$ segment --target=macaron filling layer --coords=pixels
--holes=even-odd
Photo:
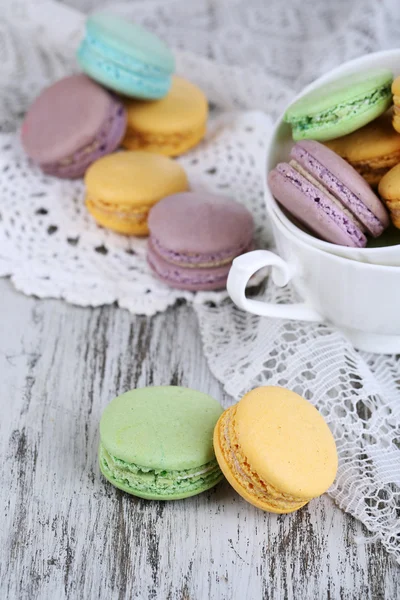
[[[164,78],[166,74],[172,74],[173,70],[163,70],[158,67],[137,60],[131,56],[120,51],[101,40],[88,33],[87,33],[83,42],[88,48],[92,52],[98,53],[102,56],[106,56],[115,63],[130,70],[132,70],[136,73],[145,77]]]
[[[291,160],[289,164],[300,174],[306,179],[313,185],[323,193],[343,212],[350,221],[363,232],[365,231],[365,227],[355,216],[352,212],[342,205],[341,201],[327,189],[315,178],[298,163],[294,160]]]
[[[151,235],[151,243],[154,249],[160,256],[173,265],[178,265],[186,268],[217,267],[230,264],[235,257],[251,250],[253,245],[252,240],[252,232],[250,238],[240,246],[224,250],[217,253],[210,253],[180,252],[164,247],[154,235]]]
[[[137,95],[140,96],[139,90],[145,87],[146,94],[145,98],[152,98],[157,99],[166,95],[171,85],[171,76],[167,75],[159,76],[155,76],[151,74],[145,74],[113,62],[105,58],[88,44],[85,39],[82,43],[78,51],[77,56],[78,60],[87,73],[93,76],[96,80],[100,81],[106,85],[108,84],[107,75],[116,80],[114,88],[123,93],[129,93],[125,86],[135,86],[138,90]]]
[[[384,230],[385,226],[366,204],[348,187],[341,182],[332,172],[309,153],[299,143],[292,148],[291,155],[294,159],[289,163],[305,177],[325,193],[329,190],[333,197],[338,199],[340,205],[347,216],[354,217],[353,221],[357,227],[364,231],[366,229],[373,237],[378,237]]]
[[[191,269],[169,263],[154,252],[149,251],[147,257],[150,266],[158,277],[162,280],[172,285],[179,286],[183,286],[187,289],[198,286],[213,286],[209,289],[221,289],[225,286],[229,270],[229,264],[224,267],[205,268],[204,271],[200,269]]]
[[[340,103],[328,110],[303,117],[288,116],[285,120],[291,124],[293,128],[300,132],[306,131],[311,127],[315,129],[323,128],[327,126],[335,124],[339,120],[346,118],[351,118],[355,115],[359,115],[363,112],[367,111],[373,106],[382,101],[387,100],[389,105],[391,98],[391,83],[382,86],[376,89],[371,93],[356,99],[351,102]]]
[[[88,208],[92,208],[107,218],[111,217],[120,219],[124,221],[133,221],[139,223],[146,221],[148,213],[150,209],[149,206],[126,208],[125,210],[116,204],[108,203],[98,198],[87,195],[85,201]]]
[[[100,467],[105,477],[115,486],[130,490],[132,494],[140,496],[142,494],[162,497],[162,498],[183,496],[213,487],[222,477],[222,474],[216,459],[198,467],[190,469],[178,471],[158,469],[153,469],[123,461],[111,455],[101,442],[99,450]]]
[[[351,161],[351,165],[356,169],[358,173],[365,177],[371,183],[368,178],[369,175],[375,180],[379,181],[384,174],[393,167],[400,163],[400,150],[387,155],[369,159],[356,161]]]
[[[119,145],[123,137],[126,124],[126,114],[124,108],[120,102],[113,100],[110,107],[109,112],[99,132],[91,142],[78,150],[71,155],[53,163],[42,164],[40,165],[43,171],[51,175],[63,175],[67,177],[77,177],[83,175],[87,167],[96,159],[115,150]]]
[[[248,459],[242,449],[236,433],[235,420],[237,404],[224,412],[219,421],[218,424],[220,434],[219,439],[223,456],[231,473],[239,485],[245,489],[249,495],[254,496],[267,507],[286,512],[297,510],[313,498],[298,498],[280,491],[270,483],[261,478],[249,463]]]
[[[286,163],[281,163],[277,165],[276,170],[289,182],[308,198],[315,202],[328,218],[334,222],[349,235],[355,247],[365,247],[367,240],[362,230],[364,228],[358,225],[354,216],[327,190],[310,176],[306,177],[291,165]]]
[[[192,130],[184,132],[176,132],[168,134],[154,133],[135,130],[135,129],[128,126],[128,128],[123,143],[125,145],[131,149],[142,148],[148,146],[166,146],[179,148],[183,145],[192,141],[194,136],[201,138],[205,135],[205,126],[198,130]]]

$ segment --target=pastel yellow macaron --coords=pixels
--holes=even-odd
[[[148,234],[147,218],[150,208],[163,198],[172,194],[188,190],[188,181],[184,170],[177,162],[167,157],[142,151],[116,152],[104,157],[93,163],[86,172],[84,180],[86,187],[86,206],[89,212],[99,224],[122,234],[143,236]]]
[[[208,112],[208,106],[206,97],[198,87],[184,78],[173,76],[171,89],[166,96],[160,100],[148,102],[132,99],[124,99],[127,115],[127,130],[121,145],[132,150],[138,149],[170,156],[179,156],[200,142],[205,135]]]
[[[293,512],[327,490],[333,482],[336,475],[338,463],[335,441],[326,423],[316,408],[298,394],[280,387],[261,387],[253,390],[244,396],[240,402],[226,410],[219,419],[214,430],[214,449],[220,468],[234,489],[246,500],[262,510],[280,514]]]
[[[396,228],[400,229],[400,163],[394,167],[381,179],[378,190],[381,197],[389,210],[391,219]]]
[[[392,124],[395,130],[400,134],[400,76],[393,81],[391,90],[393,95],[393,103],[394,103]]]
[[[392,107],[379,117],[361,128],[345,136],[331,140],[325,144],[352,165],[372,187],[377,187],[382,177],[394,166],[400,162],[400,134],[395,131],[392,124],[393,112]]]

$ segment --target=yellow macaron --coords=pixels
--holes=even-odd
[[[208,112],[207,98],[199,88],[184,78],[173,76],[171,89],[166,96],[160,100],[148,102],[132,99],[124,99],[127,115],[127,130],[121,145],[131,150],[138,149],[170,156],[178,156],[197,144],[205,135]]]
[[[260,509],[279,514],[293,512],[327,490],[333,482],[336,475],[338,463],[335,441],[327,425],[317,409],[299,395],[286,389],[278,387],[261,387],[253,390],[247,394],[235,405],[226,410],[219,419],[214,430],[214,447],[216,456],[221,469],[232,486],[243,498]]]
[[[400,134],[400,76],[393,81],[392,86],[393,101],[394,105],[392,123],[395,130]]]
[[[400,229],[400,163],[398,165],[392,168],[380,181],[378,190],[381,197],[389,210],[391,219],[396,228]]]
[[[86,187],[86,207],[98,224],[123,234],[142,236],[148,234],[147,218],[150,208],[160,200],[169,195],[188,190],[188,181],[184,170],[177,162],[164,156],[140,151],[114,153],[104,157],[93,163],[86,172],[84,180]]]
[[[327,146],[346,160],[361,174],[370,185],[376,187],[383,176],[394,166],[400,162],[400,134],[395,131],[392,125],[393,109],[390,109],[372,122],[348,135],[330,141],[325,143]]]

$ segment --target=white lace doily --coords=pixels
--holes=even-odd
[[[117,236],[94,225],[82,206],[82,183],[63,182],[46,177],[26,162],[13,133],[33,96],[45,85],[76,69],[73,52],[82,33],[83,15],[46,0],[6,0],[0,23],[2,78],[0,85],[0,124],[4,133],[0,140],[1,195],[0,200],[0,274],[10,275],[16,287],[29,294],[61,297],[80,305],[117,302],[134,312],[152,313],[162,310],[182,296],[194,303],[210,368],[235,399],[256,385],[277,384],[296,390],[318,406],[335,434],[340,458],[338,477],[330,493],[342,508],[362,521],[377,540],[400,562],[400,443],[400,360],[394,356],[375,356],[356,352],[342,335],[329,326],[272,320],[249,315],[234,308],[224,294],[182,294],[154,281],[144,262],[144,242]],[[248,0],[196,0],[139,0],[112,5],[112,10],[128,16],[159,33],[176,50],[178,71],[200,85],[218,110],[263,110],[274,118],[301,87],[330,68],[363,53],[397,46],[400,32],[400,9],[398,0],[340,0],[330,3],[307,0]],[[212,124],[206,142],[180,160],[188,171],[193,187],[205,186],[234,196],[250,207],[258,224],[257,237],[263,246],[270,240],[263,204],[262,186],[265,140],[271,122],[259,112],[235,113],[219,116]],[[291,301],[291,291],[276,289],[270,281],[266,291],[269,301]],[[99,7],[99,0],[67,0],[81,11]]]
[[[151,315],[164,310],[180,297],[197,303],[207,300],[220,301],[227,292],[204,292],[196,294],[174,290],[156,279],[151,273],[146,261],[147,240],[119,235],[97,226],[84,206],[84,186],[82,181],[63,180],[45,175],[26,158],[16,133],[0,133],[0,164],[1,182],[0,219],[0,275],[10,275],[15,287],[21,291],[41,297],[57,297],[84,306],[96,306],[115,302],[135,313]],[[260,246],[265,246],[268,241],[265,214],[262,208],[262,171],[265,142],[270,128],[270,119],[260,112],[224,114],[211,123],[206,140],[194,150],[180,159],[188,175],[192,189],[204,188],[229,195],[246,204],[253,213],[257,226],[257,238]]]

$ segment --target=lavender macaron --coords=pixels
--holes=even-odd
[[[306,227],[322,239],[329,242],[350,247],[365,247],[367,242],[367,234],[377,238],[389,226],[389,218],[384,206],[363,178],[342,158],[325,146],[315,141],[305,140],[295,144],[290,151],[290,163],[280,163],[269,173],[268,180],[270,188],[277,201],[281,204]]]
[[[21,135],[22,144],[27,154],[45,173],[62,178],[77,178],[82,176],[90,164],[102,156],[112,152],[119,146],[126,130],[126,114],[122,103],[96,83],[83,74],[65,77],[44,90],[32,104],[22,124]]]
[[[239,255],[252,249],[254,228],[252,216],[244,206],[229,198],[204,192],[187,192],[169,196],[160,201],[151,211],[149,217],[150,238],[148,244],[148,262],[153,271],[162,281],[175,288],[194,291],[199,290],[217,290],[225,287],[232,260]]]

